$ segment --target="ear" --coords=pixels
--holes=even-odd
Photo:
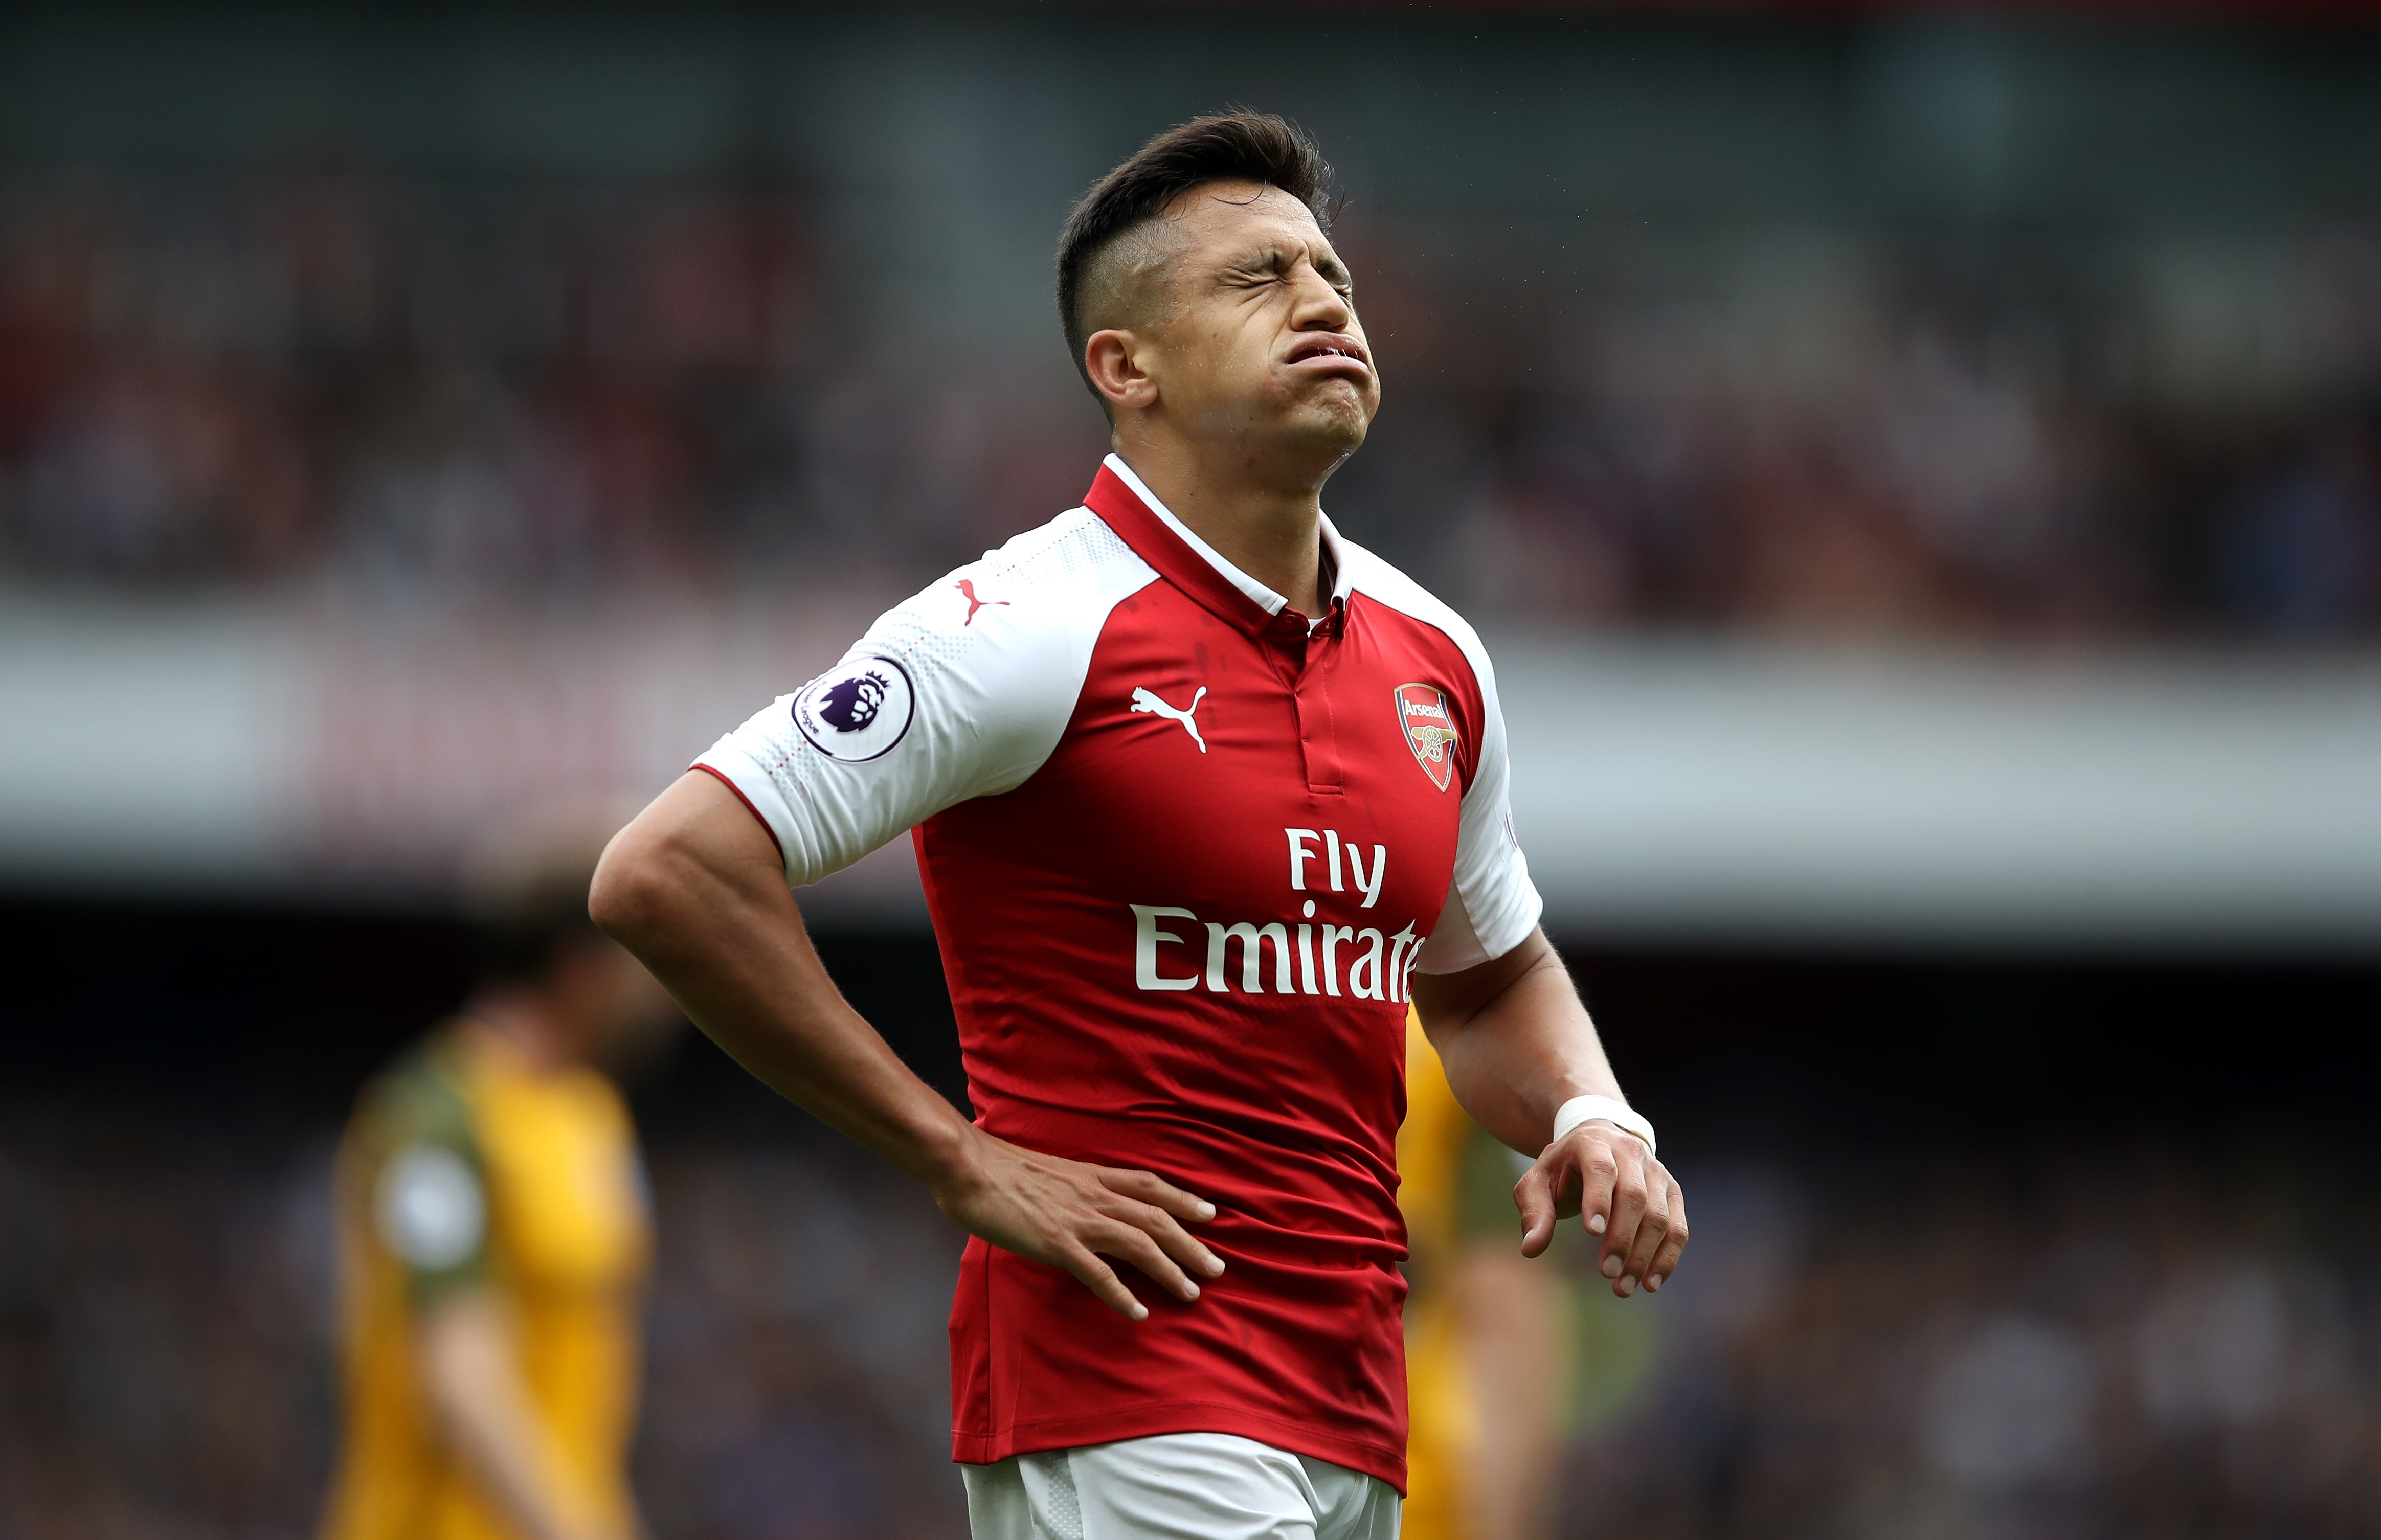
[[[1156,402],[1159,393],[1157,382],[1143,365],[1149,350],[1147,341],[1127,329],[1106,329],[1094,334],[1085,341],[1085,369],[1094,388],[1109,403],[1112,410],[1145,410]]]

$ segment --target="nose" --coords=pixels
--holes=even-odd
[[[1292,330],[1345,331],[1353,319],[1352,306],[1345,296],[1311,265],[1300,264],[1293,279],[1295,299],[1292,321]]]

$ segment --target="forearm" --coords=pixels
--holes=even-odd
[[[1415,976],[1411,995],[1459,1102],[1491,1134],[1533,1160],[1514,1189],[1523,1224],[1522,1256],[1543,1255],[1560,1218],[1581,1213],[1590,1233],[1603,1238],[1598,1266],[1620,1298],[1642,1286],[1655,1290],[1675,1266],[1688,1239],[1682,1192],[1644,1139],[1614,1126],[1612,1118],[1584,1118],[1556,1139],[1553,1118],[1563,1104],[1577,1096],[1603,1096],[1624,1102],[1597,1033],[1557,954],[1536,931],[1508,955],[1456,974]]]
[[[756,1077],[798,1105],[931,1186],[939,1183],[964,1159],[972,1131],[962,1116],[913,1072],[840,995],[816,955],[767,835],[745,809],[708,775],[690,773],[616,839],[599,870],[591,906],[597,921],[641,959],[700,1028]]]
[[[625,1540],[625,1527],[598,1516],[585,1499],[574,1502],[562,1485],[560,1463],[519,1378],[510,1324],[495,1300],[475,1293],[446,1300],[422,1322],[417,1340],[425,1394],[449,1448],[492,1501],[521,1533],[537,1540]]]
[[[1138,1321],[1149,1314],[1103,1258],[1125,1261],[1188,1302],[1200,1293],[1185,1267],[1212,1279],[1225,1265],[1181,1228],[1214,1216],[1214,1205],[1149,1172],[1087,1165],[1026,1150],[981,1132],[910,1069],[841,997],[808,941],[772,840],[746,809],[710,776],[690,772],[617,837],[600,865],[590,904],[594,920],[644,962],[702,1029],[762,1081],[923,1182],[947,1216],[990,1244],[1068,1271],[1120,1314]]]
[[[1570,1097],[1591,1094],[1622,1098],[1595,1028],[1561,960],[1542,933],[1533,933],[1515,952],[1486,968],[1484,977],[1416,975],[1412,989],[1425,1031],[1443,1059],[1450,1085],[1466,1111],[1494,1136],[1520,1153],[1535,1156],[1552,1138],[1554,1114]]]

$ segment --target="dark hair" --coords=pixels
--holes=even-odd
[[[481,978],[491,984],[533,984],[545,976],[565,948],[602,938],[588,913],[588,876],[574,872],[507,897],[507,901],[482,910],[475,918],[473,951]]]
[[[535,830],[483,844],[467,876],[467,914],[471,923],[474,959],[483,982],[504,984],[533,984],[545,977],[566,949],[602,937],[589,914],[589,891],[602,847],[591,832],[573,828],[565,831]]]
[[[1084,275],[1097,258],[1121,238],[1157,216],[1182,193],[1214,181],[1245,180],[1277,189],[1305,204],[1324,229],[1329,228],[1331,169],[1313,141],[1297,127],[1276,115],[1239,108],[1196,118],[1157,135],[1096,183],[1070,213],[1061,234],[1057,253],[1057,301],[1065,335],[1078,369],[1090,382],[1082,355],[1087,336],[1081,312]]]

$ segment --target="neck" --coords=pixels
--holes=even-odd
[[[1322,581],[1320,492],[1332,466],[1316,474],[1269,474],[1242,456],[1203,453],[1203,446],[1173,435],[1148,432],[1141,423],[1118,422],[1114,447],[1171,513],[1233,565],[1284,597],[1291,607],[1311,618],[1321,617],[1329,604]]]

